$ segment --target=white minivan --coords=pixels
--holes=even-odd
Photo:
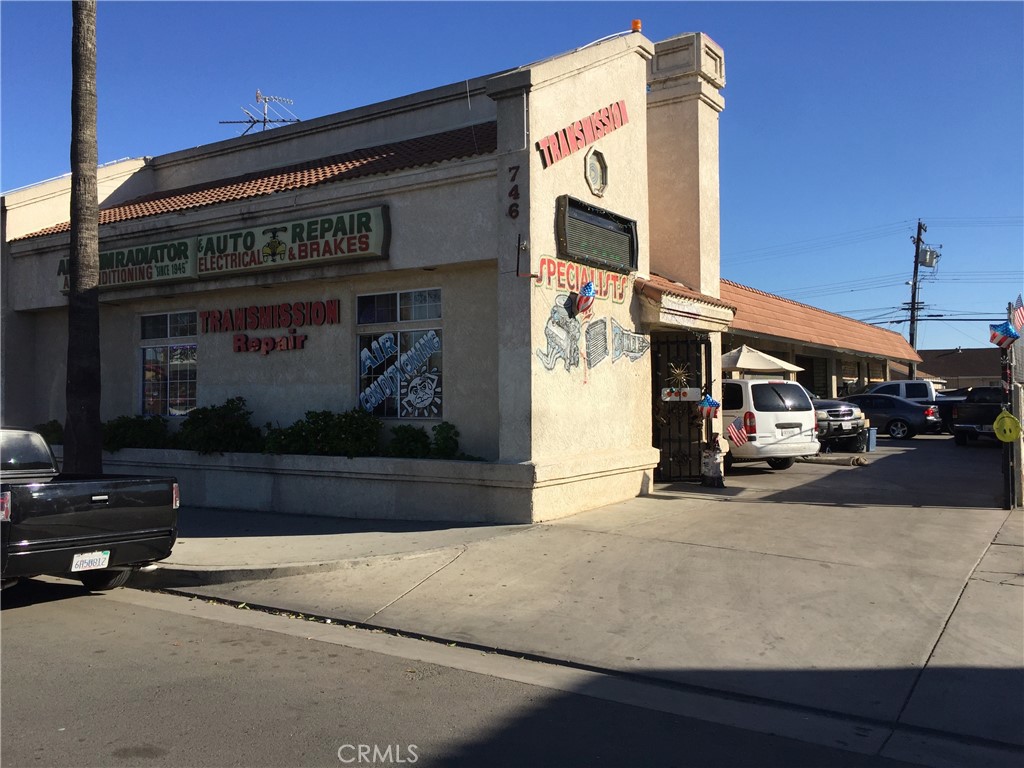
[[[729,451],[724,458],[727,471],[736,462],[766,461],[771,468],[779,470],[791,467],[797,458],[816,455],[821,448],[817,439],[816,410],[805,389],[794,381],[757,379],[725,379],[722,385],[722,407],[724,437],[728,438],[728,427],[734,421],[742,433],[738,441],[728,439]]]

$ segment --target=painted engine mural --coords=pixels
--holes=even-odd
[[[557,294],[545,324],[546,349],[536,349],[537,356],[548,371],[554,370],[560,362],[566,371],[570,371],[585,361],[588,370],[592,369],[609,357],[614,362],[624,357],[632,362],[639,359],[650,349],[650,340],[645,336],[625,329],[613,318],[604,317],[598,318],[593,317],[595,293],[593,283],[589,282],[581,287],[579,293]]]

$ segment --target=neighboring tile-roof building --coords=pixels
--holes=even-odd
[[[100,211],[99,220],[100,225],[177,212],[315,186],[320,184],[348,180],[424,166],[445,161],[493,153],[496,149],[497,127],[496,122],[486,122],[439,133],[356,150],[317,160],[147,195]],[[11,240],[18,240],[70,231],[69,221]]]
[[[810,346],[881,357],[896,361],[917,362],[922,360],[902,335],[849,318],[774,295],[727,280],[722,278],[720,285],[721,300],[737,308],[735,317],[730,328],[731,332],[781,341],[796,340]]]

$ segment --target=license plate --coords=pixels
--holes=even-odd
[[[71,570],[73,572],[100,569],[107,567],[109,563],[110,551],[96,551],[94,552],[81,553],[74,555]]]
[[[798,435],[800,432],[799,428],[793,428],[789,429],[781,429],[780,432],[781,436],[784,437]]]

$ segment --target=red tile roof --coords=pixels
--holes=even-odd
[[[898,360],[918,362],[922,360],[901,334],[793,301],[727,280],[720,280],[721,299],[738,307],[730,331],[802,342],[806,344]]]
[[[99,220],[100,225],[197,208],[315,186],[320,184],[347,180],[424,166],[445,161],[494,153],[497,146],[497,122],[487,122],[440,133],[352,151],[331,157],[144,196],[100,211]],[[15,239],[24,239],[70,231],[69,221]]]

